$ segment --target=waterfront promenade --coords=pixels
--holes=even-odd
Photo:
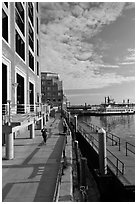
[[[3,156],[2,163],[2,201],[5,202],[52,202],[54,196],[57,178],[61,162],[63,145],[64,143],[64,138],[65,138],[63,134],[58,134],[62,132],[62,121],[58,115],[55,119],[53,118],[48,121],[46,125],[48,132],[48,136],[47,143],[43,145],[43,139],[41,135],[41,130],[35,130],[35,138],[30,140],[29,131],[27,130],[21,134],[17,136],[17,137],[14,141],[14,145],[15,155],[14,159],[10,160],[4,160],[5,151],[3,146],[2,152]],[[68,194],[68,188],[67,191]]]

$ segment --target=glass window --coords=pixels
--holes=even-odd
[[[37,56],[39,56],[39,41],[37,39]]]
[[[36,7],[38,13],[38,2],[36,2]]]
[[[33,14],[34,16],[33,11],[33,4],[30,2],[28,2],[28,10],[29,18],[33,26]]]
[[[34,33],[32,28],[29,22],[29,44],[32,50],[34,51]]]
[[[37,17],[37,35],[39,32],[39,22]]]
[[[4,2],[4,3],[8,9],[8,2]]]
[[[39,77],[39,62],[37,62],[37,74]]]
[[[34,58],[30,51],[29,52],[29,66],[34,72]]]
[[[2,36],[8,43],[8,17],[4,10],[2,8]]]
[[[25,34],[25,23],[24,18],[25,20],[24,13],[24,9],[21,3],[19,2],[15,2],[15,12],[16,22],[19,28],[23,34],[24,36]]]
[[[25,44],[21,37],[16,30],[16,51],[23,60],[25,60]]]

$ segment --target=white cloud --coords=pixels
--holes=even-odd
[[[100,32],[105,24],[109,24],[117,19],[122,13],[125,3],[114,3],[110,2],[100,3],[93,3],[89,2],[81,3],[76,2],[70,3],[64,2],[58,3],[60,2],[42,2],[41,5],[41,67],[42,71],[49,71],[58,72],[63,80],[65,89],[81,89],[94,88],[106,86],[112,83],[120,83],[125,80],[133,80],[131,77],[127,78],[122,77],[115,74],[107,74],[101,75],[98,69],[102,67],[107,68],[118,68],[118,65],[105,64],[102,60],[102,56],[97,53],[93,44],[85,41],[99,32]]]
[[[130,47],[127,51],[126,55],[124,56],[123,61],[118,64],[120,65],[130,65],[135,64],[135,50],[131,48]]]

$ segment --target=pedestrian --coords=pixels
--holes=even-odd
[[[44,143],[46,144],[47,136],[47,130],[48,129],[44,128],[40,131],[42,132],[43,142]]]

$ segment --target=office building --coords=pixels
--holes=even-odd
[[[40,46],[39,29],[40,25],[39,12],[39,6],[38,2],[3,2],[2,5],[2,96],[3,112],[6,107],[7,101],[11,101],[12,113],[26,113],[30,111],[34,111],[36,103],[41,103],[41,87],[40,64]]]
[[[56,106],[57,107],[62,107],[63,99],[63,92],[62,81],[60,79],[59,75],[57,73],[43,72],[41,74],[41,87],[42,99],[42,103],[47,103],[54,107]]]

